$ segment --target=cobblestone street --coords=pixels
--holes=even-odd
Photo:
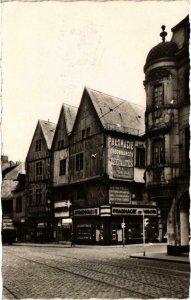
[[[111,299],[116,298],[142,298],[146,299],[151,298],[188,298],[189,294],[189,275],[190,271],[189,264],[130,258],[130,254],[138,252],[138,246],[114,247],[100,247],[76,246],[72,248],[68,246],[56,247],[49,247],[45,246],[33,247],[29,246],[3,246],[3,264],[2,268],[3,280],[3,291],[4,299],[13,299],[36,298],[42,299],[61,298],[107,298]]]

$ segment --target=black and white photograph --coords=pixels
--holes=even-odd
[[[2,0],[1,5],[1,202],[1,273],[0,298],[4,300],[21,299],[189,299],[190,281],[190,159],[189,155],[190,149],[190,62],[189,57],[190,35],[189,0],[164,1],[95,0]]]

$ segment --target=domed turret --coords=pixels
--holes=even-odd
[[[144,67],[144,72],[148,66],[153,63],[157,60],[162,59],[171,59],[175,57],[175,54],[178,49],[178,48],[177,44],[171,41],[165,42],[165,38],[167,34],[168,33],[164,31],[165,27],[164,25],[161,27],[163,31],[160,33],[160,37],[161,35],[163,41],[151,49],[147,56],[146,61],[146,63]]]

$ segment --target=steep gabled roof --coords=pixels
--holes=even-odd
[[[21,163],[12,170],[8,173],[6,175],[2,181],[1,190],[1,198],[12,198],[13,196],[12,192],[17,188],[18,182],[18,175],[21,174],[25,174],[25,163]]]
[[[18,174],[24,174],[26,173],[25,168],[25,163],[23,163],[25,162],[21,163],[13,169],[8,173],[5,175],[4,180],[17,180],[18,176]]]
[[[62,105],[64,112],[66,124],[67,133],[70,133],[72,130],[76,116],[78,108],[74,106],[67,104],[63,103],[63,107]]]
[[[145,118],[144,120],[145,112],[145,107],[130,102],[98,91],[89,88],[85,88],[94,106],[98,116],[104,128],[109,130],[113,130],[119,132],[127,133],[135,135],[140,135],[144,134],[145,130]]]
[[[50,151],[52,143],[55,131],[56,125],[56,124],[49,121],[39,120],[39,123],[42,129],[43,134],[47,145],[47,147]]]

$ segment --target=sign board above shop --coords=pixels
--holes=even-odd
[[[157,208],[138,208],[130,207],[126,208],[122,207],[112,207],[112,215],[143,215],[143,214],[147,216],[157,216]]]
[[[74,210],[74,217],[77,216],[83,216],[81,217],[88,216],[98,216],[99,214],[99,208],[85,208],[83,209],[78,209]]]

